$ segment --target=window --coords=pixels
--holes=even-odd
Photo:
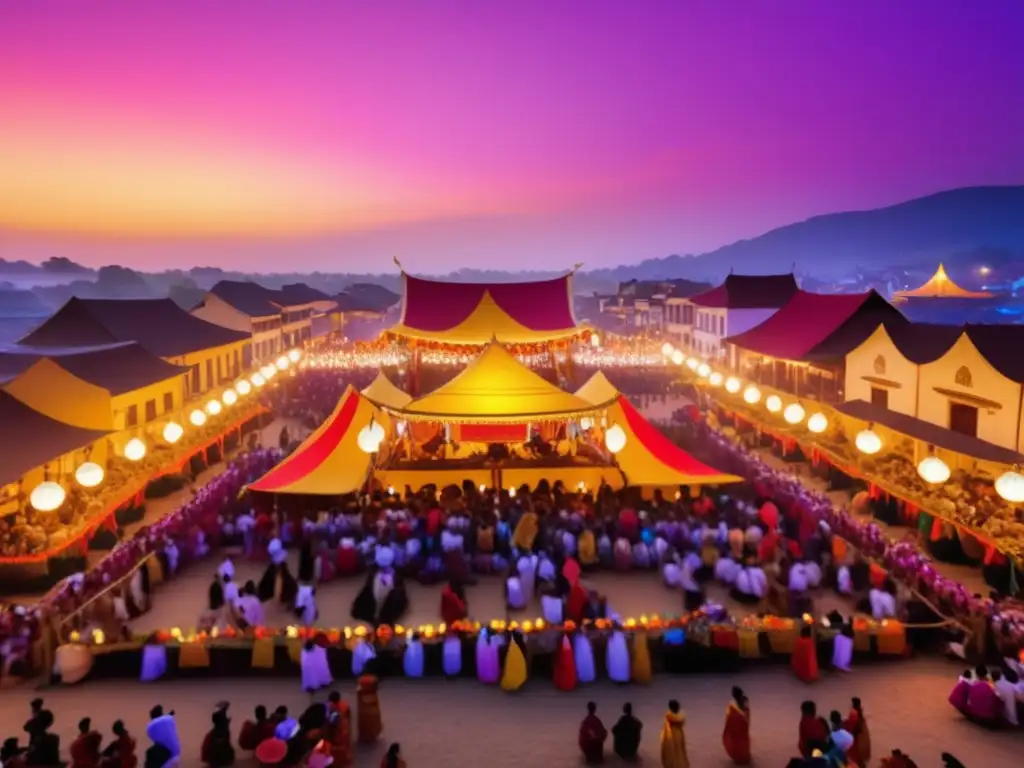
[[[223,361],[219,356],[216,361],[216,367],[217,377],[216,381],[219,382],[224,379],[223,372]]]
[[[190,381],[189,394],[192,395],[198,394],[201,390],[200,377],[200,370],[198,364],[194,364],[191,366],[190,377],[189,375]]]
[[[718,336],[725,338],[725,318],[721,316],[718,319]]]
[[[138,406],[134,404],[128,407],[126,413],[126,428],[134,427],[138,425]]]
[[[145,402],[145,412],[146,422],[150,422],[156,419],[157,415],[157,402],[155,398]]]
[[[950,430],[965,435],[973,437],[977,437],[978,418],[978,410],[976,407],[953,402],[949,403],[949,426]]]
[[[165,413],[170,412],[174,410],[174,399],[173,392],[166,392],[163,396],[163,409]]]
[[[889,393],[887,389],[876,387],[871,387],[871,402],[874,406],[886,409],[888,409],[888,397]]]
[[[214,383],[214,378],[213,359],[211,358],[206,360],[206,388],[208,389],[212,387]]]

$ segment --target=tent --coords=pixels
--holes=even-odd
[[[388,379],[383,372],[379,372],[371,384],[362,390],[362,395],[376,405],[396,409],[401,409],[408,405],[412,400],[411,396],[399,388]]]
[[[48,358],[39,358],[21,372],[4,383],[3,390],[34,410],[59,422],[83,429],[106,433],[115,431],[111,398],[109,391],[71,373],[55,361]],[[12,434],[16,434],[10,425],[4,424],[4,428]]]
[[[610,382],[602,371],[597,371],[580,387],[576,391],[576,396],[589,403],[596,405],[606,404],[618,398],[619,392],[615,386]]]
[[[407,419],[446,422],[487,423],[514,423],[550,419],[563,419],[594,411],[608,403],[595,404],[562,390],[517,360],[497,342],[492,341],[482,354],[453,379],[433,392],[411,402],[403,408],[387,408],[393,413]]]
[[[359,431],[374,419],[380,420],[382,415],[374,405],[349,385],[331,416],[290,455],[258,480],[248,486],[248,490],[286,494],[338,495],[357,491],[364,485],[370,470],[371,457],[358,447],[357,438]]]
[[[916,289],[895,292],[892,297],[897,300],[911,298],[990,298],[993,294],[984,291],[980,292],[966,290],[957,285],[948,275],[942,263],[940,263],[934,275],[922,285]]]

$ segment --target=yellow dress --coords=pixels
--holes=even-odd
[[[528,551],[532,550],[533,544],[539,530],[537,514],[531,511],[527,511],[523,515],[516,527],[513,536],[512,543],[516,548],[524,551]]]
[[[583,565],[588,566],[596,564],[598,560],[596,549],[595,537],[592,531],[588,529],[583,531],[580,535],[578,541],[578,552],[579,562]]]
[[[631,661],[630,665],[632,682],[640,684],[649,684],[652,678],[651,659],[647,633],[636,633],[633,637],[631,653]]]
[[[507,654],[500,684],[502,689],[507,692],[513,692],[519,690],[527,680],[527,669],[525,656],[518,643],[512,640]]]
[[[689,768],[684,728],[685,724],[685,717],[682,713],[676,714],[669,711],[665,717],[660,739],[661,751],[661,762],[662,768]]]

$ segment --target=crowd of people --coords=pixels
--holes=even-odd
[[[966,670],[958,679],[949,697],[950,704],[971,721],[990,728],[1018,727],[1024,714],[1024,683],[1015,669],[1008,665],[992,669],[980,664],[973,670]]]

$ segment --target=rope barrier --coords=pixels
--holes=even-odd
[[[156,556],[156,552],[152,552],[144,557],[123,576],[107,585],[102,590],[66,616],[61,619],[61,626],[65,625],[88,608],[100,598],[130,580],[141,567],[144,567],[149,560]]]

